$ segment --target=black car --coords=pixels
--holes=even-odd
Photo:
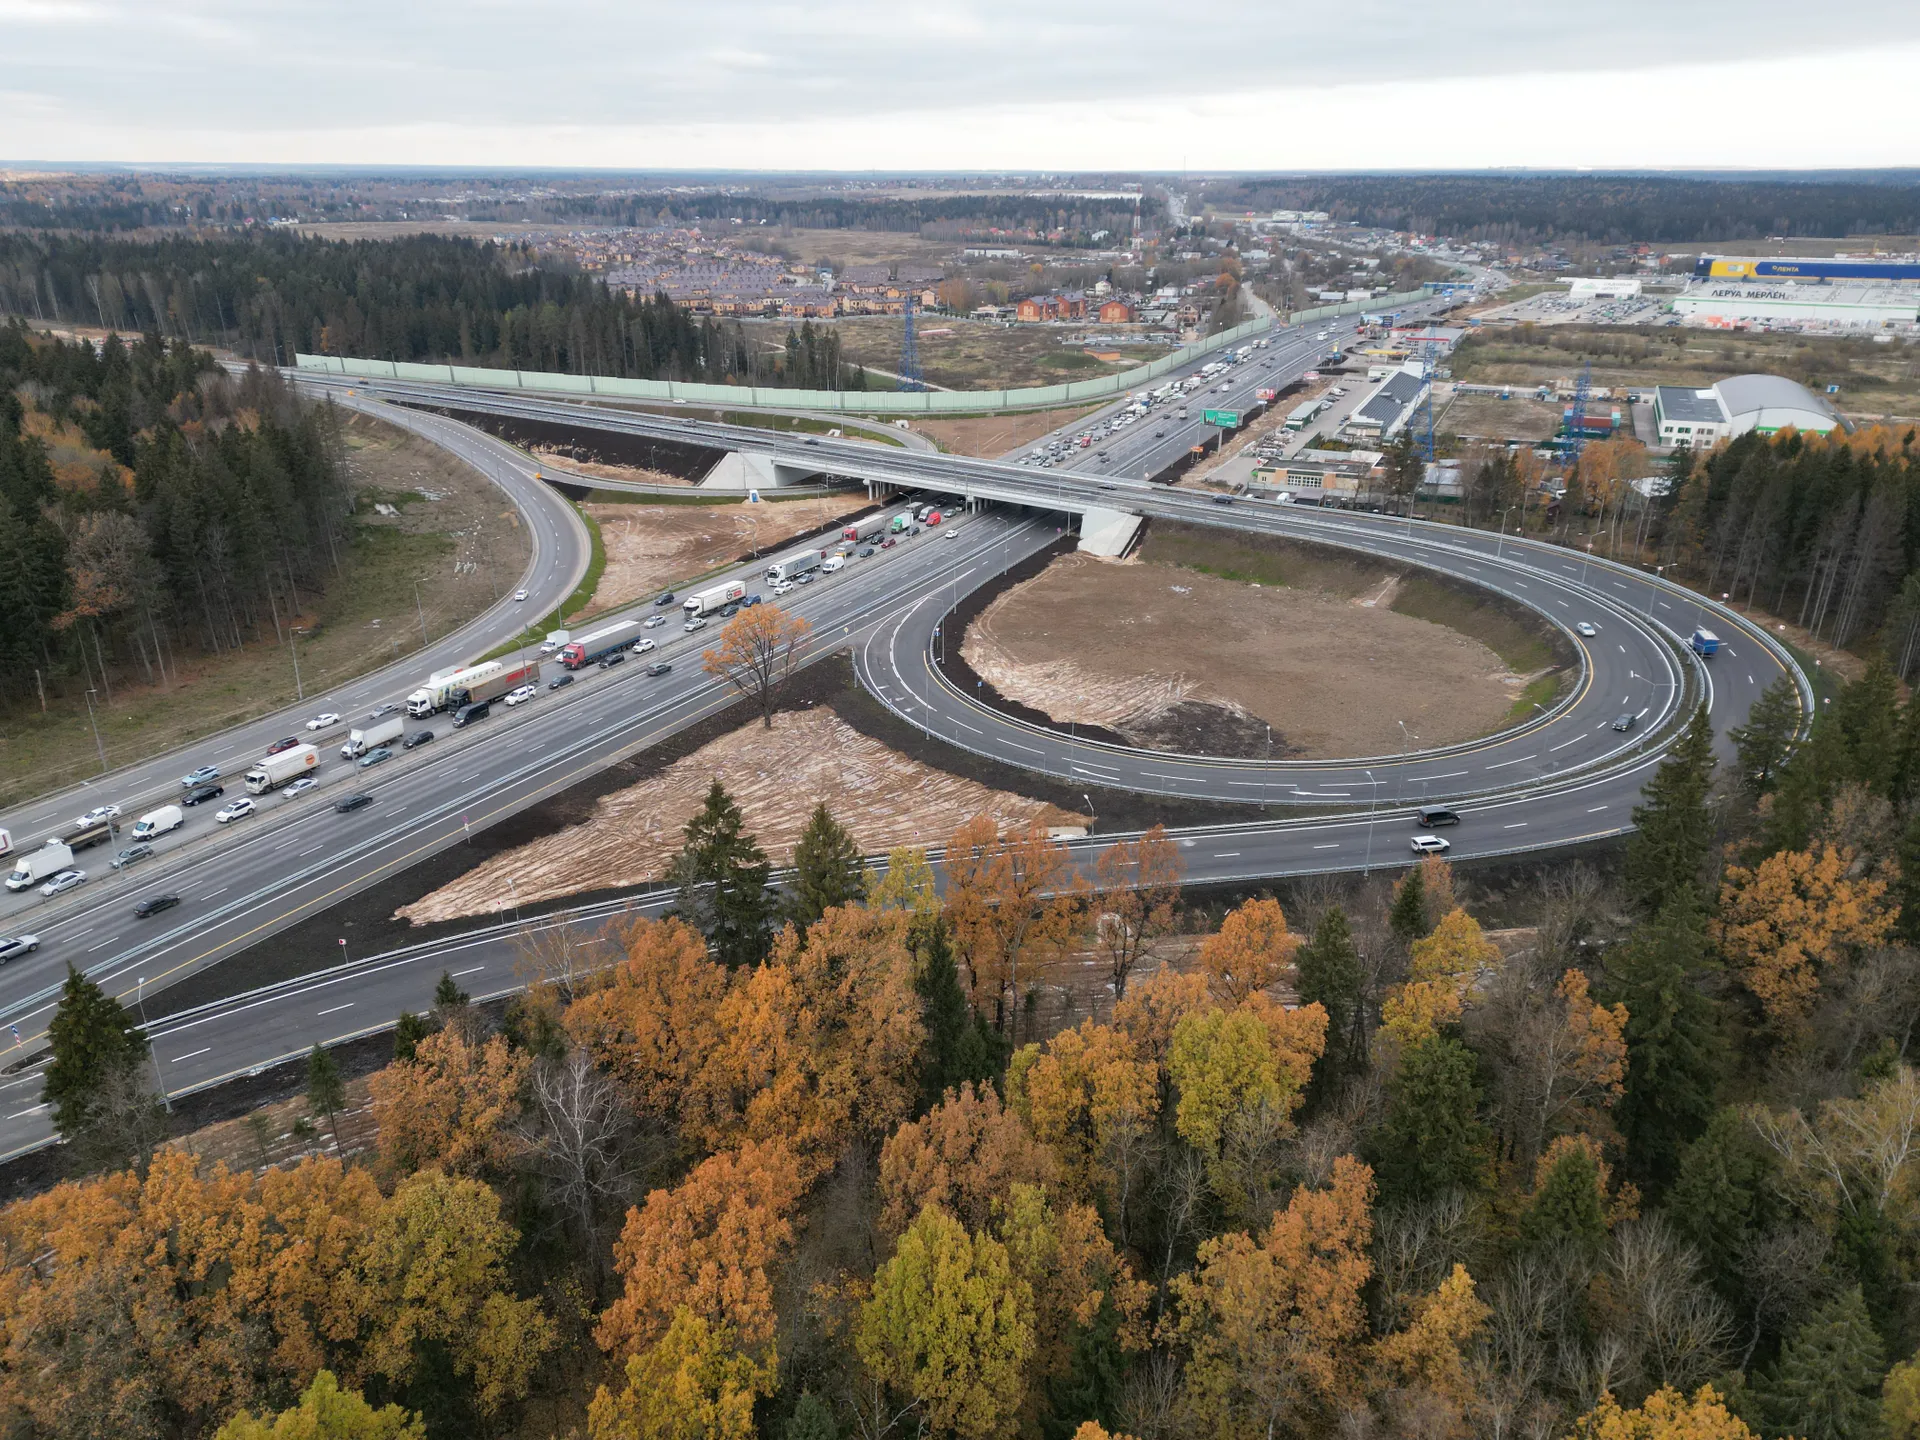
[[[738,614],[741,607],[739,602],[731,602],[719,611],[719,618],[729,619]]]
[[[151,896],[135,905],[134,913],[137,918],[147,918],[178,905],[181,901],[181,896],[173,894]]]
[[[200,785],[189,791],[183,796],[180,803],[184,806],[195,806],[220,797],[224,794],[224,788],[219,785]]]
[[[1223,494],[1216,494],[1213,498],[1213,502],[1217,505],[1232,505],[1234,502],[1234,496]]]
[[[625,651],[616,651],[601,659],[598,663],[598,668],[605,670],[624,663],[626,656]]]
[[[868,558],[875,554],[875,548],[871,545],[861,547],[857,553],[859,558]]]
[[[408,735],[403,744],[403,748],[408,750],[424,744],[432,742],[435,738],[435,732],[430,729],[422,729]]]
[[[1625,712],[1616,717],[1612,724],[1612,730],[1619,732],[1625,732],[1631,730],[1636,720],[1635,714],[1631,712]]]
[[[677,598],[674,592],[669,590],[658,596],[653,603],[657,607],[664,607],[674,604]]]
[[[571,673],[563,673],[550,682],[547,688],[551,691],[560,689],[573,683],[576,677]]]
[[[487,718],[491,714],[490,706],[491,702],[485,700],[462,705],[456,709],[452,718],[453,728],[462,728],[471,723]]]
[[[1458,825],[1461,818],[1457,812],[1443,807],[1422,807],[1418,812],[1418,823],[1421,828],[1428,829],[1439,826]]]
[[[352,794],[337,800],[334,807],[338,813],[352,813],[373,803],[373,797],[366,794]]]
[[[665,661],[656,661],[647,667],[645,673],[649,676],[660,676],[669,673],[672,669],[672,663]]]

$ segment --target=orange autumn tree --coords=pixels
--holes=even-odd
[[[623,1292],[601,1316],[595,1339],[616,1358],[640,1354],[661,1339],[682,1307],[712,1325],[728,1327],[745,1352],[763,1353],[772,1341],[774,1320],[773,1273],[793,1242],[793,1212],[806,1186],[792,1152],[777,1142],[748,1142],[735,1151],[722,1152],[701,1163],[675,1189],[652,1191],[643,1206],[631,1209],[615,1249],[616,1270],[623,1280]]]
[[[992,1086],[967,1083],[952,1091],[921,1120],[902,1125],[882,1145],[879,1167],[880,1231],[887,1236],[899,1235],[927,1204],[937,1205],[974,1231],[987,1225],[1016,1183],[1046,1187],[1057,1179],[1058,1168],[1050,1151],[1036,1140],[1020,1116],[1004,1107]]]
[[[1095,879],[1088,898],[1096,945],[1106,961],[1115,1000],[1124,999],[1131,976],[1151,958],[1157,941],[1172,931],[1180,899],[1180,888],[1184,867],[1177,849],[1161,824],[1154,825],[1136,841],[1117,840],[1101,853],[1095,864]]]
[[[772,729],[772,717],[782,692],[796,671],[811,639],[812,627],[805,618],[787,613],[778,604],[766,603],[745,607],[721,629],[716,648],[703,652],[703,669],[758,706],[765,729]]]
[[[532,1061],[496,1035],[479,1044],[470,1044],[452,1027],[419,1040],[413,1059],[394,1062],[371,1077],[371,1107],[377,1126],[381,1160],[402,1174],[431,1165],[462,1174],[497,1173],[507,1168],[516,1145],[508,1126],[519,1110],[521,1088]]]
[[[1031,984],[1072,940],[1078,915],[1077,891],[1083,887],[1062,846],[1049,839],[1040,822],[1002,836],[991,816],[978,815],[955,832],[947,844],[945,908],[955,956],[965,970],[976,1009],[992,1008],[998,1028],[1016,1032],[1022,979]]]
[[[1300,1186],[1260,1239],[1236,1232],[1202,1243],[1194,1270],[1171,1281],[1174,1309],[1161,1324],[1165,1338],[1185,1349],[1192,1411],[1205,1433],[1231,1440],[1264,1440],[1281,1431],[1301,1431],[1331,1412],[1349,1392],[1355,1358],[1368,1330],[1362,1292],[1370,1276],[1372,1171],[1349,1155],[1336,1159],[1327,1189]]]
[[[1246,901],[1227,915],[1220,929],[1204,941],[1197,957],[1214,995],[1222,1004],[1235,1005],[1254,993],[1267,990],[1287,972],[1302,941],[1290,932],[1280,904],[1268,896]]]
[[[1045,1046],[1027,1045],[1011,1058],[1006,1080],[1009,1107],[1025,1119],[1038,1139],[1051,1148],[1073,1193],[1086,1195],[1124,1180],[1131,1167],[1115,1162],[1146,1143],[1161,1104],[1158,1067],[1141,1056],[1133,1040],[1121,1030],[1087,1021],[1076,1029],[1057,1033]]]
[[[1386,998],[1382,1008],[1383,1028],[1404,1047],[1431,1036],[1460,1019],[1466,991],[1480,971],[1495,968],[1501,964],[1500,950],[1485,938],[1480,926],[1463,908],[1455,907],[1443,916],[1430,934],[1413,942],[1407,981]]]
[[[1883,943],[1896,919],[1881,880],[1847,878],[1852,852],[1822,845],[1817,852],[1787,851],[1773,854],[1751,869],[1729,865],[1721,893],[1721,909],[1712,932],[1726,958],[1759,1002],[1770,1026],[1782,1037],[1799,1036],[1817,1001],[1823,973],[1845,962],[1851,952]]]

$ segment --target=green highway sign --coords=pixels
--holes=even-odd
[[[1240,423],[1240,415],[1237,411],[1208,409],[1203,412],[1203,419],[1206,424],[1224,428],[1236,428]]]

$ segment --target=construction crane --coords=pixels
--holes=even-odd
[[[897,373],[897,390],[921,392],[925,387],[918,359],[914,315],[914,298],[910,292],[905,294],[903,313],[904,319],[903,338]]]

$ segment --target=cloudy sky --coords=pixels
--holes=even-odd
[[[1280,169],[1519,166],[1791,167],[1920,165],[1920,127],[1911,78],[1920,64],[1920,4],[1912,0],[1718,0],[1625,0],[1600,8],[1533,0],[1346,0],[1156,3],[1139,0],[696,0],[543,4],[536,0],[0,0],[0,160],[773,169]]]

